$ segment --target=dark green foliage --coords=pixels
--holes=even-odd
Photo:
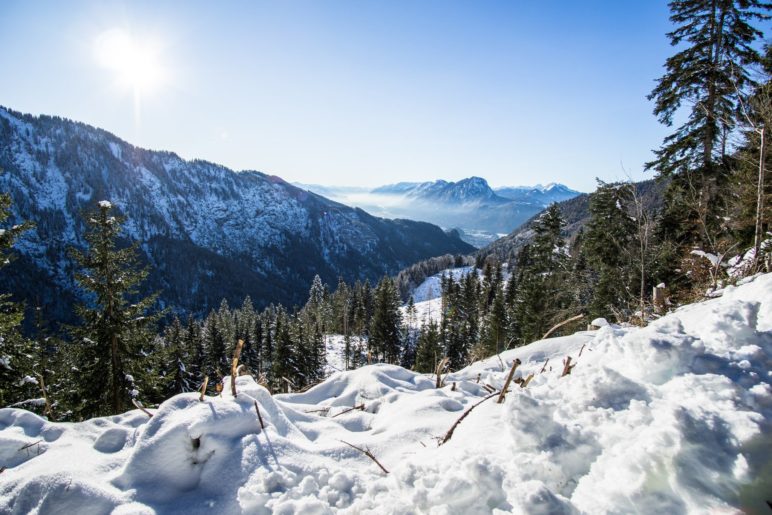
[[[390,278],[384,277],[379,283],[375,291],[372,322],[370,337],[370,351],[374,360],[390,363],[399,363],[401,352],[401,339],[400,328],[401,324],[400,299],[393,282]]]
[[[43,370],[35,358],[37,343],[24,338],[19,331],[24,314],[22,305],[12,302],[9,294],[0,293],[0,407],[27,401],[39,397],[38,384],[34,374]],[[11,256],[9,251],[15,239],[31,226],[26,224],[7,226],[6,222],[10,213],[10,196],[0,194],[0,268],[11,262]],[[31,403],[23,406],[29,409],[35,408],[35,404]]]
[[[437,364],[444,355],[438,326],[435,321],[431,321],[427,324],[424,324],[417,340],[415,367],[416,372],[428,373],[433,372]]]
[[[512,315],[517,328],[517,344],[524,344],[538,339],[553,325],[569,313],[574,300],[570,288],[570,270],[569,259],[561,231],[563,221],[557,204],[552,204],[532,226],[535,233],[532,243],[523,248],[518,257],[516,284],[517,291],[514,302]]]
[[[131,398],[138,394],[133,378],[144,375],[143,362],[153,343],[153,327],[159,315],[151,312],[156,296],[137,298],[138,287],[147,275],[147,271],[139,268],[136,253],[136,245],[121,248],[118,242],[123,219],[113,215],[111,204],[102,201],[97,209],[86,216],[87,229],[86,236],[87,249],[83,251],[73,249],[72,255],[82,269],[75,278],[90,298],[90,303],[79,305],[77,311],[84,324],[73,330],[73,343],[79,371],[76,381],[78,390],[82,393],[82,402],[73,408],[79,417],[89,417],[123,412],[130,404]]]
[[[588,309],[591,318],[602,317],[611,318],[615,310],[627,309],[635,300],[637,292],[635,288],[637,276],[632,257],[635,242],[636,224],[629,211],[629,205],[632,201],[631,185],[625,184],[607,184],[599,181],[598,189],[592,195],[590,201],[590,210],[591,218],[583,235],[582,248],[582,256],[593,273],[593,293]]]
[[[654,113],[662,123],[670,126],[677,111],[684,105],[690,106],[689,116],[686,122],[664,140],[662,147],[655,152],[656,159],[647,166],[666,176],[680,171],[701,169],[709,173],[715,164],[724,162],[728,149],[722,139],[735,127],[739,113],[738,106],[740,97],[753,82],[750,76],[750,66],[760,61],[760,56],[752,44],[764,34],[753,26],[754,22],[768,19],[766,12],[772,4],[756,0],[674,0],[669,3],[672,22],[677,28],[668,34],[671,44],[683,48],[665,61],[666,72],[648,98],[655,101]]]

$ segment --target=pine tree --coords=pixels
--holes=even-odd
[[[753,83],[749,73],[750,66],[760,62],[760,56],[752,44],[764,34],[751,24],[755,21],[770,19],[766,12],[772,5],[759,0],[672,0],[669,5],[671,12],[670,20],[676,26],[675,30],[667,34],[673,47],[686,43],[682,50],[667,59],[665,64],[666,72],[660,79],[648,98],[655,101],[654,113],[662,123],[670,126],[677,111],[685,104],[692,106],[688,120],[672,134],[666,137],[662,147],[655,152],[656,160],[647,165],[665,176],[684,170],[702,169],[706,172],[727,156],[726,137],[737,122],[739,97]]]
[[[663,277],[672,287],[687,289],[694,285],[697,274],[678,272],[691,268],[688,254],[694,246],[719,255],[732,246],[727,222],[729,163],[731,137],[736,128],[740,112],[738,105],[741,98],[753,84],[750,71],[761,59],[753,44],[763,35],[752,23],[769,19],[767,12],[772,5],[759,0],[671,0],[671,20],[676,27],[668,36],[672,45],[683,48],[665,61],[666,71],[648,98],[655,101],[654,113],[663,124],[670,126],[683,105],[690,105],[688,120],[665,139],[654,160],[645,166],[657,171],[660,177],[670,177],[657,233],[666,262],[670,263]]]
[[[162,377],[162,400],[177,394],[191,391],[195,388],[192,382],[191,374],[188,369],[188,364],[190,360],[188,347],[186,348],[184,338],[185,334],[179,319],[175,317],[164,332],[164,352],[161,354],[164,361],[163,365],[166,373]]]
[[[209,382],[210,388],[213,392],[215,386],[230,370],[228,358],[226,352],[226,341],[220,326],[218,313],[211,311],[205,320],[202,331],[202,336],[205,359],[204,361],[205,371],[205,375],[209,377]]]
[[[201,326],[194,319],[189,315],[183,338],[183,344],[190,360],[189,371],[192,384],[197,385],[201,384],[206,374],[205,352],[201,334]]]
[[[280,306],[276,309],[273,342],[273,353],[271,367],[271,382],[272,388],[276,391],[284,390],[285,384],[285,379],[292,380],[298,373],[297,360],[294,352],[292,336],[292,330],[289,317],[283,307]]]
[[[636,225],[628,210],[632,194],[630,184],[607,184],[599,181],[598,189],[591,195],[589,204],[590,218],[583,239],[582,253],[595,274],[592,299],[589,306],[590,317],[610,317],[616,312],[624,312],[628,314],[631,304],[635,306],[637,273],[633,261],[633,248],[635,243]]]
[[[370,347],[376,358],[381,359],[389,363],[398,363],[401,352],[400,334],[401,314],[399,309],[400,301],[395,285],[390,278],[384,277],[379,283],[375,291],[374,310],[370,339]]]
[[[77,311],[84,324],[74,330],[79,370],[79,387],[83,400],[77,411],[80,416],[87,417],[122,412],[129,404],[130,399],[136,392],[132,373],[142,373],[143,354],[148,352],[147,346],[152,339],[151,329],[161,314],[150,312],[157,295],[139,298],[138,288],[147,275],[147,269],[140,268],[137,256],[137,244],[120,248],[118,242],[123,219],[112,215],[112,205],[106,201],[101,201],[97,210],[86,217],[88,229],[85,236],[88,247],[84,252],[73,248],[73,256],[83,271],[75,275],[78,283],[90,297],[89,303],[78,306]]]
[[[518,332],[519,344],[529,343],[541,337],[558,319],[565,315],[572,302],[569,277],[569,261],[561,231],[564,222],[557,204],[552,204],[532,225],[535,235],[530,245],[524,246],[517,258],[517,293],[512,312]]]
[[[437,364],[442,358],[444,354],[441,343],[441,339],[439,329],[436,322],[432,320],[428,324],[424,323],[419,334],[417,342],[415,366],[414,367],[417,372],[425,373],[429,373],[434,371]]]
[[[30,356],[34,351],[34,343],[23,337],[19,330],[24,314],[23,307],[11,301],[9,294],[0,294],[0,407],[27,400],[36,395],[37,379],[33,378],[34,370],[34,363]],[[9,251],[17,237],[31,226],[27,224],[21,224],[0,229],[0,267],[7,265],[11,258]],[[0,224],[4,225],[10,215],[10,209],[11,201],[9,195],[0,195]],[[33,406],[24,406],[29,408]]]

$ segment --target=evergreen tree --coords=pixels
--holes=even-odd
[[[567,310],[572,304],[569,275],[569,262],[561,230],[563,222],[558,204],[553,204],[532,224],[535,235],[530,245],[525,245],[519,254],[517,264],[517,293],[512,313],[517,327],[519,344],[525,344],[540,338],[558,319],[565,315]]]
[[[429,373],[434,371],[437,364],[444,355],[441,343],[441,339],[439,329],[436,322],[432,320],[428,324],[424,322],[417,340],[415,367],[416,372]]]
[[[401,353],[400,330],[401,321],[400,304],[400,299],[393,281],[385,276],[379,283],[375,291],[374,310],[370,339],[370,348],[377,359],[382,359],[389,363],[398,363]]]
[[[657,230],[665,263],[669,263],[662,278],[671,286],[684,290],[694,286],[700,274],[693,274],[689,253],[694,246],[715,254],[721,254],[732,246],[727,221],[727,189],[729,156],[733,149],[729,144],[740,115],[739,102],[753,84],[750,69],[761,60],[753,44],[763,35],[752,23],[769,19],[767,12],[772,4],[757,0],[671,0],[671,20],[677,28],[668,34],[671,44],[683,48],[665,61],[666,71],[648,98],[655,101],[654,113],[662,123],[670,126],[683,105],[691,106],[685,123],[666,138],[647,168],[656,170],[661,177],[672,177],[666,189],[664,205]]]
[[[19,331],[24,314],[22,306],[11,301],[9,294],[0,294],[0,407],[27,400],[36,395],[37,378],[33,377],[34,362],[30,356],[34,351],[34,343],[24,338]],[[15,240],[21,233],[29,228],[30,224],[23,224],[0,228],[0,268],[8,264],[11,258],[9,251]],[[11,201],[9,195],[0,195],[0,224],[4,225],[10,215],[10,209]]]
[[[164,331],[164,352],[160,353],[163,358],[164,373],[161,378],[162,384],[161,401],[177,394],[191,391],[195,389],[188,366],[190,361],[189,350],[185,345],[185,332],[178,318],[176,316]]]
[[[271,385],[274,390],[283,391],[285,387],[285,378],[290,380],[297,375],[298,371],[296,356],[294,352],[290,320],[282,306],[279,306],[276,311],[275,318],[273,344],[273,353],[271,367]]]
[[[189,357],[189,372],[192,384],[197,385],[201,384],[206,373],[205,353],[201,333],[201,326],[189,315],[183,338],[183,344]]]
[[[594,284],[592,298],[589,307],[590,317],[610,317],[616,312],[625,311],[628,315],[630,306],[636,302],[636,289],[637,271],[632,260],[636,225],[628,211],[628,205],[631,201],[631,184],[607,184],[599,181],[598,189],[591,195],[589,205],[590,219],[583,237],[582,255],[594,272]]]
[[[685,123],[665,139],[662,147],[655,152],[656,160],[647,165],[665,176],[685,169],[709,171],[715,163],[723,160],[727,156],[726,137],[737,122],[739,97],[753,82],[749,76],[750,66],[760,62],[760,56],[752,44],[764,34],[751,24],[755,21],[770,19],[766,12],[772,5],[759,0],[672,0],[669,5],[671,12],[670,20],[677,28],[667,35],[673,46],[685,44],[683,49],[667,59],[665,64],[666,72],[660,79],[648,98],[655,101],[654,113],[662,123],[670,126],[676,113],[683,104],[691,105],[690,115]]]
[[[202,331],[202,336],[205,359],[204,361],[205,371],[205,375],[209,377],[209,384],[213,392],[215,385],[230,371],[230,364],[226,352],[226,341],[219,323],[220,318],[216,312],[211,311],[205,320]]]
[[[122,412],[130,403],[130,398],[136,394],[133,374],[142,373],[144,357],[149,351],[146,347],[152,339],[151,330],[161,313],[150,313],[157,295],[139,298],[138,287],[148,274],[147,270],[139,267],[136,245],[120,248],[118,242],[123,219],[112,215],[112,205],[106,201],[101,201],[97,210],[86,217],[88,228],[85,236],[88,247],[85,251],[73,250],[73,256],[83,271],[75,275],[78,283],[90,297],[89,303],[78,306],[77,311],[84,324],[74,330],[79,371],[78,379],[82,402],[76,410],[81,417],[89,417]]]

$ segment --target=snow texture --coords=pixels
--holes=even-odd
[[[537,342],[473,364],[446,377],[444,387],[436,389],[433,378],[383,363],[333,375],[307,392],[272,396],[249,376],[237,378],[237,397],[232,396],[228,377],[222,397],[207,397],[202,403],[195,392],[172,397],[148,416],[139,411],[72,424],[51,423],[22,409],[0,409],[0,513],[152,514],[157,513],[418,513],[451,514],[502,513],[552,514],[765,512],[764,497],[770,493],[772,398],[772,273],[721,291],[721,297],[682,308],[642,328],[607,325],[597,330]],[[488,395],[486,387],[501,388],[514,358],[522,360],[517,375],[536,374],[526,389],[515,386],[503,404],[485,400],[456,428],[452,438],[440,447],[437,443],[462,414]],[[344,442],[369,450],[390,473],[386,475],[373,461]],[[560,377],[566,355],[577,365],[568,376]],[[341,349],[334,337],[328,348]],[[266,427],[261,429],[256,406]]]

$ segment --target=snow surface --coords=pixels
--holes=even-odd
[[[442,276],[451,277],[457,282],[473,271],[475,269],[470,266],[446,269],[441,272],[427,278],[412,292],[412,296],[415,303],[423,302],[441,297],[442,292],[441,283]]]
[[[72,424],[52,423],[21,409],[0,409],[0,496],[0,513],[187,513],[426,513],[447,514],[504,513],[714,513],[765,512],[764,497],[770,493],[772,394],[772,273],[738,286],[724,288],[721,297],[679,309],[644,328],[605,326],[598,330],[545,340],[486,359],[445,377],[445,386],[436,390],[434,378],[389,365],[374,365],[335,374],[307,392],[272,396],[249,376],[237,378],[238,397],[231,396],[228,377],[223,397],[208,397],[201,403],[195,393],[178,395],[161,404],[151,419],[139,411]],[[486,399],[464,419],[444,446],[437,443],[461,415],[488,395],[487,387],[501,389],[514,358],[522,360],[516,376],[536,375],[525,389],[515,385],[502,405]],[[369,450],[390,473],[386,475],[373,461],[344,442]],[[569,375],[561,377],[565,355],[577,364]],[[255,411],[257,404],[266,427],[262,430]]]

